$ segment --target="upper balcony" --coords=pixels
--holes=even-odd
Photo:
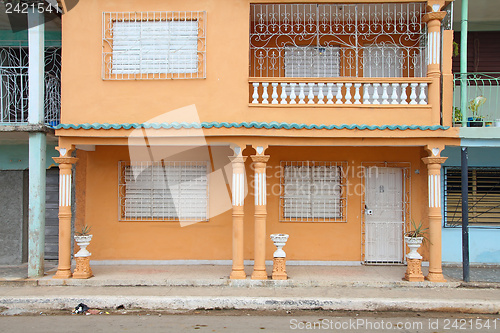
[[[28,124],[28,48],[23,46],[2,46],[0,49],[0,125],[21,125]],[[44,121],[45,125],[53,127],[60,123],[61,96],[61,82],[60,78],[61,68],[61,51],[60,47],[50,47],[45,49],[45,63],[44,112],[45,112]]]
[[[307,4],[252,4],[250,15],[250,104],[254,106],[286,105],[291,106],[327,106],[334,103],[336,107],[349,106],[391,106],[414,106],[427,107],[431,104],[428,97],[431,81],[426,74],[428,57],[440,57],[440,54],[429,54],[426,23],[422,20],[426,12],[426,3],[407,3],[403,3]],[[441,43],[438,38],[430,43]]]

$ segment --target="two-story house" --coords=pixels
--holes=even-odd
[[[60,238],[58,278],[70,278],[71,194],[74,182],[76,199],[76,224],[90,224],[94,235],[90,248],[93,260],[120,263],[142,261],[232,263],[231,278],[246,278],[245,260],[253,260],[252,279],[267,279],[265,267],[274,250],[269,234],[284,233],[291,235],[285,249],[289,264],[304,262],[319,264],[404,263],[406,250],[402,238],[412,219],[429,227],[430,242],[421,251],[429,263],[429,281],[442,281],[441,258],[441,164],[447,159],[439,154],[448,145],[459,145],[458,129],[452,127],[452,31],[446,29],[448,1],[261,1],[205,0],[161,1],[83,1],[63,17],[62,115],[57,131],[61,179],[59,216]]]

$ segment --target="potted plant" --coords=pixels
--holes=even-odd
[[[90,234],[91,228],[91,227],[87,225],[83,225],[79,230],[75,231],[74,239],[80,248],[79,252],[74,256],[77,257],[87,257],[91,255],[91,253],[85,248],[89,245],[93,235]]]
[[[404,239],[406,244],[410,248],[410,252],[406,255],[408,259],[422,259],[422,257],[417,251],[419,247],[420,247],[424,240],[428,240],[426,236],[428,228],[424,228],[422,222],[418,222],[418,226],[412,219],[411,224],[411,230],[405,233]]]
[[[454,108],[453,119],[453,124],[457,126],[461,126],[462,118],[462,113],[460,108],[456,107]]]
[[[468,109],[471,111],[472,117],[468,117],[468,127],[482,127],[483,125],[483,117],[479,115],[479,108],[486,102],[486,98],[481,95],[476,97],[472,100],[469,103]]]

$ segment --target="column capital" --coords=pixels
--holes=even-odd
[[[58,146],[54,148],[60,153],[60,157],[71,157],[73,151],[76,149],[74,145],[73,145],[66,146]]]
[[[75,164],[78,160],[78,158],[72,157],[53,157],[53,160],[61,166],[61,164],[71,164],[69,165]]]
[[[245,162],[247,158],[247,156],[240,156],[242,155],[238,156],[232,157],[232,159],[231,163],[235,164],[238,163],[245,163]]]
[[[438,11],[436,12],[432,12],[428,13],[423,16],[423,21],[427,23],[437,20],[440,22],[442,21],[447,14],[447,12],[445,11]]]
[[[426,157],[422,158],[422,161],[426,164],[428,165],[433,164],[442,164],[446,161],[448,157],[437,157],[433,156],[435,157]]]
[[[252,155],[250,156],[253,162],[260,163],[267,163],[270,157],[270,155]]]

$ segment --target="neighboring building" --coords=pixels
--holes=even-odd
[[[450,19],[444,8],[449,2],[436,0],[394,3],[381,1],[332,3],[318,2],[205,0],[159,1],[113,1],[85,0],[64,16],[63,31],[62,119],[55,133],[59,138],[61,180],[59,278],[70,277],[71,171],[75,162],[76,225],[90,224],[94,236],[89,248],[95,261],[122,262],[140,261],[233,263],[231,278],[244,278],[243,259],[254,260],[253,279],[265,279],[265,260],[271,260],[274,247],[268,235],[282,232],[291,235],[285,248],[289,263],[304,262],[320,264],[404,263],[403,234],[413,220],[430,228],[430,241],[422,251],[425,261],[429,261],[429,280],[441,282],[441,164],[446,160],[439,155],[446,145],[459,145],[458,128],[452,127],[452,33],[440,23]],[[75,148],[77,159],[70,157]]]
[[[35,276],[43,273],[43,259],[57,259],[58,247],[58,203],[58,169],[52,158],[58,152],[54,149],[57,143],[53,127],[59,124],[60,108],[61,36],[60,17],[46,13],[46,25],[42,19],[41,24],[35,23],[28,25],[28,15],[26,11],[7,15],[4,2],[0,6],[0,174],[0,203],[2,207],[0,215],[0,264],[7,265],[19,264],[29,260],[30,266],[29,275]],[[35,96],[39,92],[32,92],[29,82],[32,78],[37,90],[40,86],[35,81],[40,79],[44,89],[40,90],[40,100]],[[30,68],[30,60],[40,56]],[[33,19],[40,19],[44,15],[36,15]],[[36,101],[30,106],[32,99]]]
[[[455,122],[460,129],[461,146],[468,147],[469,159],[469,228],[470,262],[474,264],[500,264],[500,245],[498,241],[500,234],[500,68],[499,54],[500,50],[500,5],[495,2],[479,0],[469,2],[469,23],[467,49],[467,97],[463,97],[466,102],[466,118],[478,118],[460,122],[461,99],[460,80],[460,54],[454,57],[453,69],[455,82],[454,101],[454,109],[457,115]],[[457,263],[462,262],[461,195],[462,191],[460,180],[461,153],[459,147],[448,147],[442,155],[449,157],[443,166],[444,198],[443,261]],[[454,30],[460,32],[461,1],[455,1]],[[461,44],[460,33],[455,32],[455,43]],[[477,114],[472,113],[477,108]],[[484,97],[484,104],[480,105]]]

